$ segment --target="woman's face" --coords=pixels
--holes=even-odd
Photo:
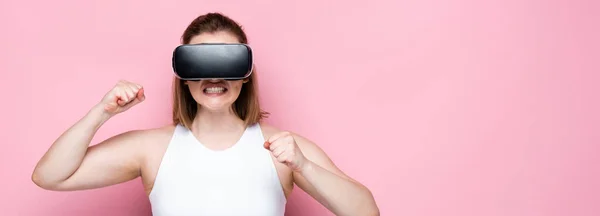
[[[191,81],[185,81],[193,97],[197,103],[201,105],[202,109],[207,109],[213,111],[225,111],[229,110],[238,97],[240,93],[243,83],[247,82],[247,80],[229,80],[215,79],[213,80]],[[190,44],[207,43],[239,43],[238,39],[233,35],[227,32],[217,32],[213,33],[204,33],[196,36],[191,39]]]

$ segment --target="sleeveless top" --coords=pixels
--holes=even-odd
[[[259,123],[247,127],[240,139],[231,147],[225,150],[212,150],[203,145],[188,129],[181,125],[177,125],[159,167],[153,188],[149,196],[153,216],[278,216],[283,216],[285,211],[286,199],[270,152],[263,147],[264,139]]]

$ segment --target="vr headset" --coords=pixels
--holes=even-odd
[[[200,80],[213,79],[238,80],[249,77],[252,73],[253,61],[252,49],[246,44],[242,44],[238,43],[234,44],[216,43],[203,43],[201,44],[188,44],[180,45],[174,49],[172,59],[172,65],[175,75],[182,80],[196,81]]]

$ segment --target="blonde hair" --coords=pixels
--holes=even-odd
[[[221,31],[225,31],[231,33],[237,37],[240,43],[248,44],[247,36],[238,23],[228,17],[219,13],[209,13],[200,16],[193,20],[183,33],[182,38],[182,44],[189,44],[192,38],[197,35],[204,33],[212,33]],[[242,86],[239,96],[232,106],[233,111],[239,118],[243,120],[246,126],[260,122],[262,119],[267,117],[270,113],[261,110],[258,94],[258,89],[256,77],[256,67],[253,67],[252,74],[248,77],[246,81]],[[198,104],[192,96],[184,81],[175,76],[172,85],[173,89],[172,93],[173,99],[173,112],[172,114],[173,124],[181,124],[189,129],[195,117],[198,110]]]

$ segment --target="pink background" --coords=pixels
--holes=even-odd
[[[255,50],[263,104],[272,115],[268,122],[299,133],[318,143],[343,170],[372,189],[383,215],[507,216],[528,215],[600,215],[600,131],[600,85],[599,1],[466,1],[419,0],[319,1],[215,1],[29,1],[5,0],[0,3],[1,142],[0,159],[0,210],[2,215],[91,215],[150,215],[149,206],[139,180],[98,190],[71,192],[52,192],[37,188],[29,178],[34,165],[58,135],[82,116],[121,78],[144,84],[148,101],[108,122],[96,136],[94,143],[125,130],[162,126],[170,121],[171,53],[185,27],[196,16],[209,11],[220,11],[243,23]],[[289,201],[288,215],[329,215],[326,210],[297,189]]]

